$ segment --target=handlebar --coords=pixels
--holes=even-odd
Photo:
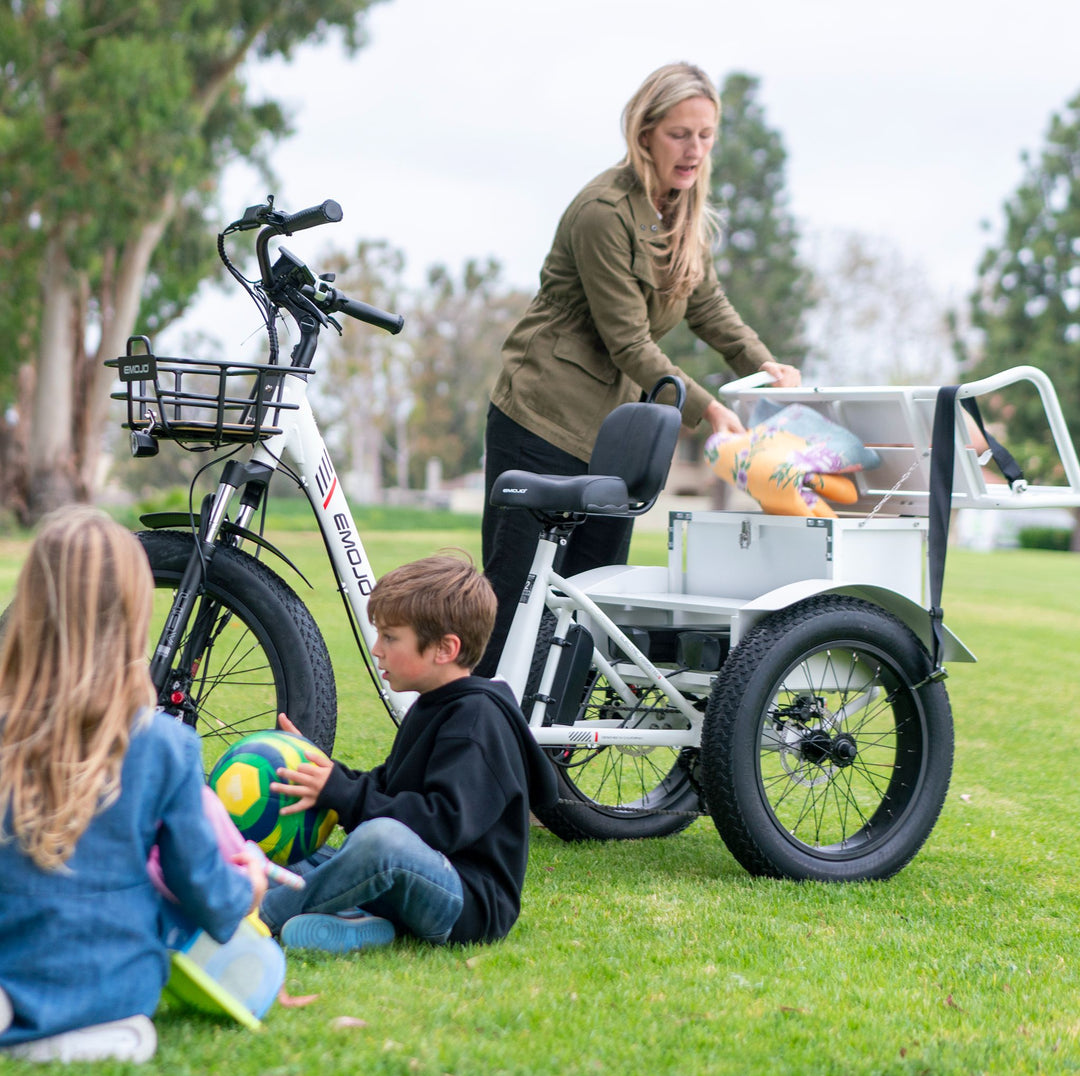
[[[309,297],[322,309],[329,312],[340,312],[353,318],[386,330],[395,335],[400,332],[404,324],[404,317],[381,309],[361,301],[352,299],[329,285],[328,281],[318,280],[314,286],[308,285],[301,288],[301,293]]]
[[[293,352],[292,366],[307,367],[313,358],[320,326],[333,325],[340,333],[340,327],[328,317],[331,313],[341,313],[397,335],[405,324],[402,316],[350,298],[330,285],[334,274],[318,277],[299,259],[282,247],[277,247],[277,261],[271,265],[269,247],[270,239],[342,220],[343,212],[339,203],[331,198],[290,215],[275,207],[273,195],[269,195],[265,203],[248,207],[241,218],[227,226],[218,237],[218,252],[227,269],[248,292],[263,312],[270,341],[270,363],[277,363],[278,343],[275,322],[276,310],[283,309],[292,314],[301,327],[302,339]],[[233,264],[226,253],[225,240],[231,233],[259,229],[255,249],[260,272],[258,281],[249,281]]]
[[[384,311],[361,301],[345,298],[338,308],[341,312],[349,316],[384,329],[395,335],[400,332],[404,324],[404,319],[402,315]]]
[[[328,223],[335,223],[341,221],[343,217],[343,212],[340,204],[330,198],[319,205],[307,208],[296,213],[285,215],[281,221],[276,226],[283,234],[290,235],[298,231]]]
[[[343,212],[339,203],[331,199],[293,214],[287,214],[275,208],[272,194],[266,203],[248,207],[242,217],[228,226],[222,234],[228,234],[234,231],[246,231],[261,227],[265,229],[267,240],[275,234],[290,235],[298,231],[328,223],[336,223],[343,219]]]

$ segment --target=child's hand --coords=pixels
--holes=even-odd
[[[272,782],[269,787],[270,791],[287,796],[297,797],[295,801],[281,808],[279,813],[283,815],[298,813],[315,806],[333,768],[333,763],[328,759],[319,759],[300,764],[296,770],[281,767],[276,770],[281,782]]]
[[[271,792],[296,798],[295,802],[281,808],[280,814],[285,815],[298,813],[315,806],[319,796],[326,784],[333,767],[331,759],[318,758],[302,763],[294,770],[283,767],[276,769],[281,782],[272,782],[269,787]],[[278,726],[281,730],[302,735],[285,714],[281,712],[278,716]]]
[[[278,729],[296,735],[303,736],[303,734],[287,716],[284,712],[278,714]]]
[[[231,862],[245,868],[253,889],[253,900],[248,914],[255,912],[259,907],[268,887],[267,873],[265,866],[265,857],[257,846],[253,848],[246,846],[230,857]]]

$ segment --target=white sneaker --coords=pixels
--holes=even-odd
[[[0,987],[0,1034],[7,1030],[13,1019],[13,1011],[9,997],[4,990]]]
[[[74,1030],[4,1048],[4,1052],[13,1057],[39,1062],[58,1061],[63,1063],[112,1059],[142,1063],[154,1056],[157,1044],[156,1031],[151,1020],[142,1014],[128,1018]]]

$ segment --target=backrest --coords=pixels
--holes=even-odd
[[[674,406],[657,403],[626,403],[614,409],[605,419],[600,429],[589,463],[589,474],[618,476],[624,480],[631,499],[635,502],[652,502],[662,489],[667,477],[677,441],[681,419],[681,412]]]

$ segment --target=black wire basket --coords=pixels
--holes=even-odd
[[[198,443],[212,446],[253,443],[283,432],[279,424],[281,411],[297,410],[299,404],[280,402],[285,377],[293,372],[290,367],[267,364],[154,356],[147,336],[129,337],[126,355],[105,361],[105,366],[117,369],[122,388],[110,396],[127,402],[127,419],[123,427],[135,431],[144,431],[156,439]]]

